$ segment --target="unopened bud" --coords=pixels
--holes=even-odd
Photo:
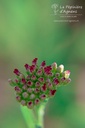
[[[22,89],[25,90],[27,90],[27,85],[23,85]]]
[[[21,88],[20,88],[17,86],[14,88],[16,92],[20,94],[22,92]]]
[[[32,86],[34,84],[30,81],[28,81],[28,86]]]
[[[27,80],[31,80],[29,79],[31,78],[29,74],[27,77]]]
[[[12,79],[8,79],[8,81],[11,86],[15,86],[15,84]]]
[[[57,63],[55,61],[52,65],[52,67],[54,70],[57,69]]]
[[[70,72],[71,71],[67,70],[63,72],[63,76],[66,78],[69,78],[70,74]]]
[[[44,78],[42,77],[41,76],[38,80],[41,82],[44,82]]]
[[[58,72],[62,73],[64,70],[64,65],[60,65],[57,69]]]
[[[16,96],[16,100],[20,102],[21,101],[21,97],[20,96]]]
[[[24,85],[26,83],[26,79],[24,78],[23,77],[21,81]]]
[[[16,79],[13,81],[17,84],[20,82],[18,81],[20,80]]]
[[[41,91],[44,91],[42,92],[46,91],[47,88],[45,83],[41,88]]]
[[[28,93],[27,92],[23,92],[22,94],[23,98],[28,98]]]
[[[52,96],[54,96],[56,92],[56,90],[50,90],[50,91],[49,95]]]
[[[40,92],[39,88],[35,88],[34,92],[37,93],[39,93]]]
[[[61,78],[61,82],[63,82],[67,79],[64,77],[63,77]]]
[[[21,103],[24,107],[26,105],[26,101],[25,100],[21,100]]]
[[[28,88],[27,91],[28,93],[32,93],[32,88]]]
[[[24,75],[20,73],[19,78],[22,79],[24,78]]]
[[[60,75],[60,73],[56,73],[56,77],[59,77]]]
[[[70,78],[66,78],[66,82],[69,83],[71,82],[71,79]]]
[[[19,70],[18,69],[14,69],[14,71],[13,72],[18,76],[21,74]]]
[[[25,67],[27,71],[31,68],[30,67],[28,64],[25,64],[24,67]]]
[[[35,94],[31,94],[30,97],[30,99],[34,99],[35,98]]]
[[[52,82],[51,81],[49,78],[45,81],[48,83]]]
[[[42,68],[43,67],[47,64],[46,63],[44,60],[41,64]]]
[[[39,98],[36,98],[34,102],[36,105],[40,103],[40,102]]]
[[[34,106],[32,101],[30,101],[27,103],[27,107],[31,109],[34,107],[32,106]]]
[[[59,84],[59,80],[56,78],[55,77],[53,81],[55,85],[58,85]]]
[[[30,78],[35,81],[36,80],[36,76],[34,75]]]
[[[36,75],[40,76],[41,74],[42,76],[42,70],[41,69],[37,71]]]
[[[40,87],[40,82],[36,82],[35,86],[38,87]]]
[[[48,83],[47,86],[49,89],[52,89],[53,85],[50,83]]]
[[[37,63],[38,58],[34,58],[32,62],[33,65],[36,65]]]
[[[47,95],[43,94],[39,97],[43,100],[47,97],[45,96]]]

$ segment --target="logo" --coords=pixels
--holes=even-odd
[[[78,17],[82,16],[83,11],[82,8],[84,7],[81,5],[74,5],[70,4],[72,5],[67,4],[65,5],[66,4],[63,5],[55,3],[54,2],[51,6],[52,13],[51,16],[53,16],[55,18],[54,21],[55,22],[79,22],[80,20],[79,21],[80,18]],[[82,9],[82,12],[81,11]]]
[[[57,14],[59,11],[58,6],[59,8],[59,5],[55,3],[51,5],[52,10],[53,8],[54,15],[58,15]]]

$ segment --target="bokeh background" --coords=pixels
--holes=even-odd
[[[15,101],[14,90],[9,86],[8,81],[9,78],[14,78],[13,72],[14,68],[19,68],[23,72],[25,71],[23,66],[26,62],[31,64],[32,58],[39,57],[39,65],[42,60],[46,60],[47,64],[51,64],[56,61],[58,65],[63,64],[65,65],[65,69],[69,69],[71,72],[71,76],[72,82],[67,86],[59,88],[54,98],[50,100],[46,108],[46,112],[44,120],[45,128],[85,128],[85,19],[84,15],[85,11],[84,4],[85,6],[85,1],[83,0],[79,1],[79,0],[41,0],[0,0],[0,128],[27,128],[26,124],[23,117],[22,113],[21,113],[19,104]],[[54,3],[63,4],[79,5],[83,5],[82,16],[78,19],[81,20],[77,23],[59,23],[53,22],[54,17],[50,15],[52,11],[51,5]]]

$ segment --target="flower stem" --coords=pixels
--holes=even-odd
[[[45,106],[44,105],[40,105],[40,106],[34,108],[34,113],[36,116],[37,122],[36,123],[36,127],[34,128],[44,128],[43,115],[44,117],[44,110]]]
[[[28,128],[44,128],[44,124],[43,120],[44,112],[45,105],[41,105],[37,106],[31,110],[26,107],[21,106],[21,110],[24,118],[27,124]]]

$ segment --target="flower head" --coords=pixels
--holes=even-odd
[[[35,58],[34,58],[32,62],[32,63],[31,67],[29,64],[25,64],[24,66],[26,70],[27,75],[22,74],[18,69],[14,69],[14,72],[17,78],[13,81],[14,80],[9,79],[9,84],[12,86],[14,86],[14,89],[16,93],[16,100],[22,104],[24,106],[26,106],[31,109],[35,106],[41,103],[47,99],[49,99],[49,98],[54,96],[56,94],[57,90],[57,89],[60,85],[64,85],[68,84],[71,80],[69,77],[70,75],[70,71],[68,70],[64,71],[64,67],[65,66],[61,65],[58,67],[56,63],[54,63],[51,65],[47,66],[45,61],[43,61],[40,65],[39,67],[37,64],[37,60],[39,59]]]

